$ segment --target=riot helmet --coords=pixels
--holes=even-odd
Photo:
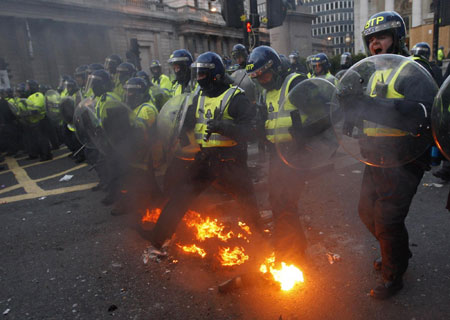
[[[218,84],[222,84],[225,76],[225,67],[221,58],[219,55],[213,52],[207,52],[200,55],[191,67],[196,77],[198,83],[204,92],[208,94],[214,90]]]
[[[185,49],[174,50],[169,59],[168,62],[172,67],[175,74],[176,81],[180,83],[185,83],[189,82],[191,75],[190,71],[190,67],[193,62],[193,58],[189,51]]]
[[[126,81],[135,75],[136,71],[136,70],[135,66],[131,63],[127,62],[123,62],[117,67],[117,71],[119,80],[122,85],[126,83]]]
[[[104,68],[106,70],[111,74],[109,75],[114,75],[116,72],[117,67],[122,63],[122,60],[120,56],[116,54],[112,54],[105,59]]]
[[[136,108],[147,100],[148,96],[148,88],[147,84],[145,80],[139,77],[130,78],[124,85],[125,95],[125,103],[132,109]]]
[[[162,73],[162,67],[159,61],[160,60],[152,60],[150,66],[150,70],[154,78],[156,78],[156,79],[160,77]]]
[[[290,68],[291,68],[291,64],[289,59],[284,55],[283,54],[279,54],[280,60],[281,60],[281,64],[283,72],[289,72]]]
[[[232,54],[232,57],[234,60],[240,67],[245,68],[248,56],[248,52],[245,46],[241,44],[237,44],[233,46],[231,54]]]
[[[352,57],[350,52],[344,52],[341,56],[340,60],[340,64],[342,69],[347,69],[351,67],[352,63]]]
[[[104,70],[104,66],[102,64],[98,63],[93,63],[89,65],[88,64],[87,73],[88,75],[92,74],[94,71],[99,70]]]
[[[79,65],[75,70],[74,77],[79,87],[84,87],[86,84],[86,82],[88,74],[88,65]]]
[[[324,53],[317,53],[312,59],[312,66],[314,75],[317,76],[324,75],[328,73],[330,66],[330,64],[327,55]]]
[[[256,80],[264,89],[269,90],[280,88],[284,77],[282,70],[281,60],[278,54],[275,50],[270,47],[266,46],[259,46],[253,50],[249,56],[248,61],[246,67],[246,71],[250,78]]]
[[[141,78],[146,81],[147,87],[149,87],[153,86],[153,85],[148,74],[144,71],[141,70],[136,73],[136,77]]]
[[[91,89],[96,97],[100,97],[101,96],[107,92],[111,91],[113,86],[110,75],[109,74],[106,70],[97,70],[88,76],[88,78],[85,91],[87,92]]]
[[[406,29],[405,24],[401,16],[396,11],[384,11],[371,16],[367,22],[362,33],[365,47],[367,55],[370,56],[376,54],[386,53],[408,55],[405,43],[406,33]],[[387,36],[392,37],[392,44],[384,50],[382,44],[380,41]],[[370,47],[370,40],[375,41],[371,50]]]
[[[410,51],[412,56],[421,57],[428,61],[430,57],[431,51],[431,49],[428,43],[424,42],[418,42]]]
[[[39,84],[34,80],[28,79],[30,80],[26,80],[26,89],[25,89],[28,96],[29,96],[39,91]]]
[[[64,89],[64,82],[67,80],[72,79],[70,75],[61,75],[59,79],[59,83],[57,87],[57,90],[60,94]]]
[[[314,57],[314,55],[311,55],[306,58],[306,64],[307,72],[311,74],[313,74],[312,60]]]
[[[52,88],[48,85],[44,84],[39,84],[39,89],[38,91],[44,94],[49,90]]]
[[[70,96],[76,93],[79,89],[79,88],[76,81],[75,80],[71,78],[72,79],[66,79],[68,80],[64,81],[64,89],[66,89],[68,94]]]
[[[289,63],[293,65],[299,64],[300,63],[299,58],[300,60],[299,52],[296,50],[292,51],[289,55]]]
[[[19,98],[25,98],[27,97],[26,84],[24,83],[20,83],[16,85],[15,90],[15,96]]]

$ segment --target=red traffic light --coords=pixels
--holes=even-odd
[[[246,29],[247,33],[251,33],[252,31],[252,25],[250,21],[247,21],[246,24]]]

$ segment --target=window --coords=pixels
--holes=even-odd
[[[326,5],[326,9],[327,11],[330,10],[328,2]]]
[[[331,33],[330,32],[330,27],[327,27],[327,34]]]

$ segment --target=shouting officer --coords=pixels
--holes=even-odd
[[[239,88],[230,85],[225,79],[225,68],[221,58],[217,53],[207,52],[200,55],[192,67],[202,92],[195,97],[187,112],[185,126],[188,130],[194,128],[197,142],[201,147],[190,167],[188,177],[179,183],[172,192],[169,200],[162,212],[152,233],[151,241],[156,253],[161,249],[165,241],[170,239],[176,228],[194,199],[217,179],[222,181],[230,193],[232,193],[242,205],[242,216],[251,224],[256,226],[259,222],[259,214],[257,208],[256,200],[246,161],[247,144],[246,140],[249,135],[250,123],[254,115],[254,110],[251,106],[249,101]]]
[[[363,133],[366,144],[360,139],[361,152],[373,146],[367,154],[368,163],[382,164],[389,159],[385,154],[378,156],[379,152],[389,149],[394,162],[411,152],[424,152],[422,156],[409,159],[391,166],[377,166],[367,165],[364,171],[358,209],[360,218],[367,228],[379,242],[382,257],[374,261],[374,268],[382,273],[383,283],[371,291],[371,296],[377,299],[387,299],[404,287],[402,277],[406,270],[412,254],[409,248],[408,234],[405,224],[410,205],[425,170],[429,170],[429,153],[423,151],[431,144],[431,137],[427,138],[426,132],[415,136],[401,126],[419,113],[424,117],[424,108],[430,111],[437,88],[433,88],[433,81],[422,81],[426,74],[410,60],[398,58],[400,62],[388,64],[393,58],[382,56],[388,54],[409,56],[405,45],[406,29],[404,21],[399,14],[393,11],[376,13],[369,20],[363,30],[363,39],[368,55],[378,57],[380,69],[375,69],[368,82],[366,93],[358,97],[356,103],[361,103],[371,110],[384,110],[384,112],[375,112],[379,118],[366,120]],[[397,116],[383,117],[385,112],[397,112],[401,109],[398,122],[392,125],[392,120]],[[422,146],[423,138],[426,143]],[[385,148],[380,151],[379,146]]]
[[[267,46],[261,46],[254,49],[249,57],[246,70],[249,76],[257,81],[266,91],[266,99],[267,117],[265,121],[265,130],[266,138],[269,143],[270,160],[269,165],[269,197],[274,219],[274,243],[278,254],[293,262],[304,257],[307,245],[303,227],[299,219],[298,204],[300,194],[303,183],[298,183],[300,179],[294,170],[285,165],[277,153],[275,144],[277,132],[281,132],[281,126],[288,130],[292,125],[292,119],[288,116],[283,118],[278,116],[281,107],[288,94],[297,84],[306,79],[305,75],[294,73],[289,74],[284,70],[278,53],[273,49]],[[289,135],[289,140],[293,138]]]

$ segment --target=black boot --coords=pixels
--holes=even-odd
[[[403,288],[403,285],[402,276],[391,281],[384,282],[383,284],[371,290],[370,295],[374,298],[380,300],[384,300],[390,298]]]

